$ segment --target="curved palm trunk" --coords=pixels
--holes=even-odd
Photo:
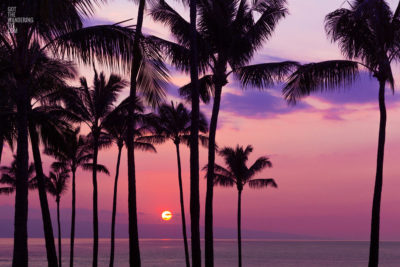
[[[118,182],[120,163],[122,149],[123,145],[119,145],[118,148],[118,155],[116,168],[116,172],[114,185],[113,202],[112,218],[111,231],[111,242],[110,261],[109,266],[112,267],[114,266],[114,260],[115,240],[115,223],[116,219],[117,199],[117,192]]]
[[[97,172],[98,150],[98,137],[97,133],[93,136],[94,138],[94,142],[93,163],[93,173],[92,177],[93,189],[93,258],[92,265],[93,267],[97,267],[98,263],[98,199]]]
[[[70,267],[73,267],[74,261],[74,249],[75,229],[75,223],[76,203],[76,171],[74,168],[72,171],[72,203],[71,222],[70,242]]]
[[[186,225],[185,212],[184,205],[183,188],[182,183],[181,164],[179,142],[175,142],[177,155],[178,171],[178,178],[179,182],[180,198],[181,213],[182,223],[182,228],[184,243],[186,266],[189,267],[190,265],[188,247],[187,236],[186,229]]]
[[[216,86],[211,120],[210,125],[209,139],[208,156],[207,188],[206,196],[205,219],[205,259],[206,267],[214,267],[214,257],[213,234],[213,196],[214,178],[215,156],[215,144],[217,125],[219,111],[222,91],[222,86]]]
[[[380,81],[379,96],[380,119],[379,134],[378,144],[377,161],[376,177],[374,191],[373,204],[372,211],[370,244],[369,267],[377,267],[379,260],[379,239],[380,217],[381,195],[382,192],[383,176],[384,148],[385,146],[386,124],[387,118],[385,102],[385,81]]]
[[[58,252],[59,267],[63,266],[62,265],[61,258],[62,260],[62,256],[61,239],[61,231],[60,214],[60,201],[59,197],[56,201],[57,205],[57,215],[58,233]]]
[[[28,265],[27,227],[28,211],[28,114],[27,109],[28,105],[26,88],[19,86],[18,90],[19,94],[17,98],[17,130],[18,134],[17,141],[17,162],[16,185],[15,205],[14,224],[14,239],[13,256],[12,267],[27,267]]]
[[[137,212],[136,189],[135,159],[134,150],[134,135],[135,123],[134,114],[135,106],[134,101],[137,91],[137,77],[139,72],[141,60],[142,59],[139,44],[142,33],[143,17],[144,16],[145,0],[140,0],[139,5],[135,36],[134,37],[133,51],[134,55],[131,67],[131,75],[130,98],[132,101],[128,104],[130,105],[129,110],[127,136],[127,147],[128,169],[128,200],[129,234],[129,262],[131,267],[137,267],[141,266],[138,231]]]
[[[238,192],[238,206],[237,221],[237,225],[238,243],[238,266],[241,267],[242,265],[242,254],[241,237],[241,196],[242,192],[240,189]]]
[[[40,151],[38,135],[35,128],[33,124],[29,123],[29,131],[31,139],[31,144],[34,161],[37,180],[40,204],[41,208],[43,225],[45,238],[48,266],[57,266],[57,257],[52,224],[51,218],[46,191],[43,169]]]
[[[197,66],[198,59],[198,55],[196,31],[196,8],[197,0],[190,0],[190,16],[191,34],[190,47],[191,53],[190,64],[191,82],[193,86],[191,94],[192,104],[191,127],[190,158],[190,206],[191,228],[192,258],[192,267],[201,267],[201,256],[200,233],[200,210],[199,187],[199,145],[198,141],[199,129],[199,116],[200,112],[199,101],[198,74]]]

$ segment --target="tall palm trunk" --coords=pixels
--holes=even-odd
[[[99,138],[98,134],[97,129],[96,129],[93,135],[94,141],[93,146],[94,144],[93,159],[93,173],[92,177],[93,189],[93,260],[92,265],[93,267],[97,267],[98,263],[98,199],[97,172],[98,150],[98,138]]]
[[[237,221],[237,225],[238,243],[238,266],[241,267],[242,265],[242,255],[241,236],[241,198],[242,190],[239,190],[238,193],[238,206]]]
[[[118,155],[116,168],[116,172],[114,184],[113,203],[112,217],[111,232],[111,242],[110,261],[109,266],[112,267],[114,266],[114,260],[115,240],[115,223],[116,219],[117,199],[117,195],[118,181],[120,164],[121,154],[123,146],[123,144],[118,144]]]
[[[175,141],[177,155],[178,171],[178,175],[180,195],[181,216],[182,220],[182,228],[184,243],[185,256],[186,264],[187,267],[190,267],[189,255],[187,238],[185,213],[184,204],[183,189],[182,182],[181,165],[180,152],[179,145],[179,141]]]
[[[135,157],[134,152],[134,140],[135,118],[134,120],[135,101],[137,90],[137,77],[139,72],[142,56],[139,48],[140,40],[142,34],[141,29],[142,31],[143,20],[145,4],[145,0],[140,0],[134,41],[133,47],[134,51],[133,52],[134,56],[132,61],[131,70],[131,78],[129,110],[127,136],[128,134],[127,142],[128,174],[128,205],[129,227],[129,262],[131,267],[137,267],[141,266],[139,243],[138,230],[137,210],[136,191]]]
[[[383,175],[384,149],[385,145],[386,125],[387,118],[385,102],[385,80],[380,80],[379,82],[380,86],[379,91],[379,99],[380,117],[379,136],[378,143],[377,162],[376,177],[374,191],[373,204],[372,211],[370,244],[369,267],[377,267],[379,260],[379,240],[380,218],[381,194],[382,193]]]
[[[74,249],[75,229],[75,223],[76,203],[76,169],[74,166],[72,169],[72,203],[71,222],[70,242],[70,267],[73,267],[74,261]]]
[[[0,139],[0,165],[1,163],[2,155],[4,143],[4,140],[1,136]]]
[[[199,145],[198,141],[199,129],[199,116],[200,112],[199,101],[198,74],[198,54],[196,30],[196,23],[197,7],[196,9],[197,1],[195,0],[190,0],[190,20],[191,30],[190,51],[191,49],[190,58],[190,68],[192,88],[191,96],[192,102],[191,129],[190,156],[190,206],[191,228],[192,258],[192,267],[201,267],[201,255],[200,232],[200,210],[199,187]]]
[[[56,201],[57,205],[57,215],[58,233],[58,252],[59,267],[63,266],[62,265],[62,256],[61,239],[61,231],[60,214],[60,200],[58,196]]]
[[[205,219],[205,255],[206,267],[214,267],[214,257],[213,234],[213,196],[214,178],[215,156],[215,145],[217,125],[219,111],[222,91],[222,86],[216,86],[211,120],[210,125],[209,139],[208,156],[207,188],[206,196]]]
[[[29,132],[31,139],[31,143],[32,151],[34,159],[35,169],[37,180],[39,196],[40,204],[41,208],[43,225],[45,238],[48,266],[57,266],[57,257],[52,224],[51,219],[47,196],[42,163],[39,145],[39,141],[37,132],[34,125],[31,123],[29,123]]]
[[[19,85],[17,99],[17,130],[18,134],[17,141],[17,162],[16,185],[15,205],[14,224],[14,243],[12,267],[27,267],[28,265],[27,227],[28,211],[28,113],[27,109],[28,105],[27,89]]]

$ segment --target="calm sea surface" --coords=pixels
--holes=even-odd
[[[367,266],[368,252],[368,242],[326,241],[279,241],[247,240],[243,243],[243,266],[271,266],[282,267],[303,266],[307,267],[322,266],[347,266],[352,267]],[[184,266],[183,242],[179,240],[165,240],[145,239],[140,241],[143,266]],[[227,266],[232,267],[237,265],[237,245],[235,240],[215,240],[215,248],[216,266]],[[381,266],[388,267],[400,267],[400,242],[381,242]],[[77,239],[76,244],[75,267],[91,266],[92,245],[90,239]],[[41,267],[46,266],[44,241],[40,239],[29,239],[30,266]],[[116,266],[127,266],[128,252],[128,240],[119,238],[116,242]],[[12,239],[0,239],[0,266],[10,266],[12,253]],[[109,248],[109,239],[101,239],[99,247],[99,266],[108,266]],[[68,239],[63,245],[63,262],[67,267],[69,258]]]

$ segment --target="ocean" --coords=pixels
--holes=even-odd
[[[278,241],[256,240],[244,240],[242,244],[243,248],[243,266],[252,266],[292,267],[296,266],[313,267],[327,267],[331,266],[350,267],[367,266],[369,243],[361,241]],[[169,239],[144,239],[140,241],[142,266],[155,266],[184,266],[183,240]],[[236,240],[215,240],[215,266],[232,267],[237,265],[237,245]],[[400,267],[400,242],[381,242],[380,267]],[[92,239],[77,239],[75,249],[75,267],[91,266],[92,250]],[[29,266],[36,267],[42,267],[46,266],[44,239],[29,239]],[[115,266],[128,267],[128,239],[116,239]],[[11,266],[12,248],[12,239],[0,239],[0,267]],[[100,239],[99,248],[99,266],[108,266],[109,256],[109,239]],[[68,239],[66,238],[62,249],[64,266],[69,266],[69,249]]]

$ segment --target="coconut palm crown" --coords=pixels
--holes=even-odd
[[[5,185],[7,185],[3,187],[0,187],[0,194],[7,194],[7,195],[15,192],[16,184],[16,172],[17,170],[16,157],[14,154],[14,159],[10,166],[4,166],[0,167],[1,176],[0,180],[0,184]],[[36,189],[37,187],[37,183],[35,173],[35,168],[33,163],[30,163],[28,171],[29,175],[28,180],[29,189]]]
[[[394,91],[394,81],[391,64],[399,59],[400,43],[400,3],[395,12],[392,12],[387,2],[382,0],[356,0],[349,2],[349,8],[340,8],[326,15],[325,25],[326,31],[332,42],[337,42],[343,54],[348,60],[333,60],[322,62],[305,64],[292,74],[283,90],[284,96],[290,103],[294,103],[305,96],[310,95],[311,93],[345,88],[353,83],[356,79],[361,68],[377,79],[379,83],[379,103],[380,117],[376,175],[372,211],[370,246],[369,267],[377,267],[379,262],[380,212],[383,178],[383,169],[387,116],[385,100],[386,84]]]
[[[237,216],[238,246],[238,266],[242,267],[242,257],[241,234],[241,198],[243,189],[246,184],[251,188],[257,189],[271,187],[277,188],[277,185],[274,179],[270,178],[259,178],[255,179],[254,176],[266,168],[271,168],[272,164],[268,157],[260,157],[249,167],[247,167],[248,156],[253,150],[253,146],[248,146],[244,148],[239,145],[235,148],[226,147],[219,151],[219,155],[223,157],[227,168],[221,166],[216,164],[214,169],[215,177],[214,184],[225,187],[231,187],[236,186],[238,191],[238,212]]]

